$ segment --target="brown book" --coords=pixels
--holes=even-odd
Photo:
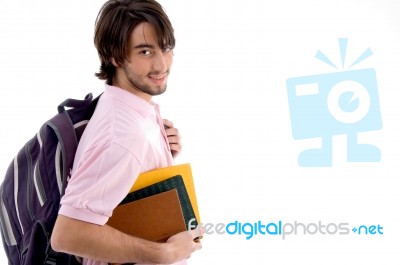
[[[115,208],[111,217],[107,223],[108,225],[128,234],[145,239],[157,242],[165,242],[170,236],[186,230],[186,227],[177,191],[176,188],[162,193],[161,193],[120,205]]]

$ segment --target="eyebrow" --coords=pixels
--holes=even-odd
[[[134,49],[147,48],[149,48],[154,49],[155,47],[154,45],[148,44],[139,44],[135,46],[134,45]]]

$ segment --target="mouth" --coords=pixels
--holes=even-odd
[[[152,74],[148,75],[148,78],[153,82],[157,84],[161,84],[165,82],[167,78],[167,72],[160,74]]]

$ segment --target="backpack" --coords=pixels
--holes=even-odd
[[[58,114],[43,124],[38,133],[29,141],[23,147],[10,164],[0,188],[0,219],[2,242],[10,265],[40,265],[44,264],[53,265],[80,264],[74,256],[63,253],[58,253],[52,250],[50,244],[50,238],[60,207],[60,199],[64,193],[73,163],[79,140],[89,120],[94,112],[99,96],[94,99],[90,92],[83,100],[67,99],[58,106]]]

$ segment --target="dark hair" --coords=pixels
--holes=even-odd
[[[154,26],[158,39],[158,44],[162,49],[175,48],[175,41],[174,32],[171,23],[162,6],[157,2],[153,0],[109,0],[102,7],[97,17],[95,26],[94,43],[98,53],[101,65],[99,73],[94,74],[101,80],[106,80],[107,84],[111,85],[115,74],[116,69],[111,60],[112,57],[117,64],[121,64],[127,57],[126,49],[130,34],[137,25],[143,22],[147,22]]]

